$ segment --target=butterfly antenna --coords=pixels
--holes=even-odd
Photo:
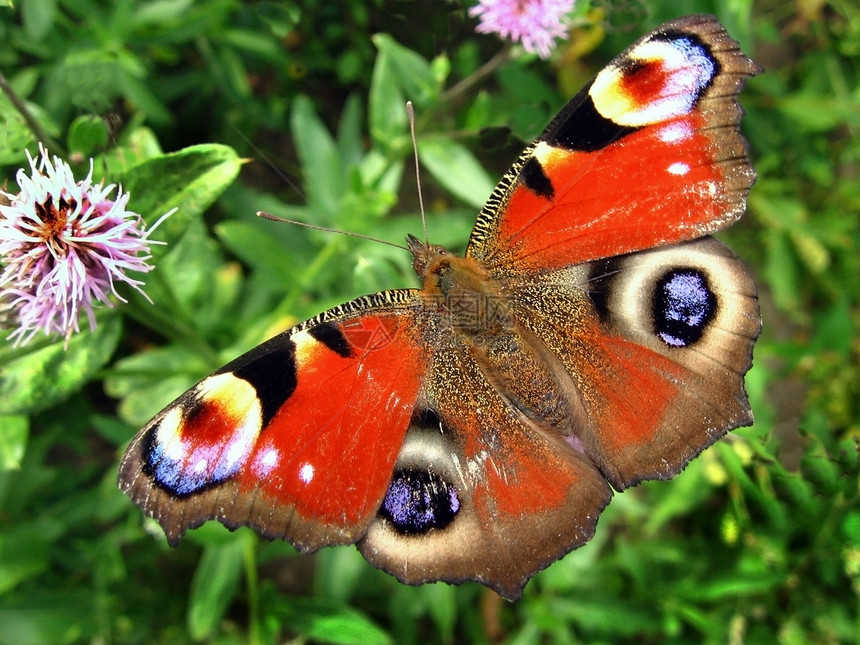
[[[230,124],[235,133],[253,150],[255,155],[264,162],[264,164],[274,172],[278,177],[282,181],[287,185],[298,195],[300,199],[307,203],[307,197],[298,183],[285,173],[266,155],[262,149],[258,146],[243,132],[235,124]]]
[[[291,224],[321,231],[372,241],[408,251],[408,247],[369,236],[343,230],[315,225],[300,221],[283,218],[264,211],[259,211],[255,214],[264,219],[278,222]],[[258,146],[257,146],[242,132],[233,125],[235,131],[273,171],[303,199],[307,200],[300,186],[278,168]]]
[[[410,131],[413,147],[417,188],[418,198],[424,236],[425,245],[429,243],[429,238],[424,207],[420,176],[420,167],[417,146],[417,141],[415,131],[415,118],[413,105],[411,101],[407,101],[406,106],[410,127]]]
[[[283,218],[264,211],[259,211],[255,214],[259,217],[272,221],[300,226],[311,229],[370,241],[394,247],[400,249],[409,251],[408,247],[381,239],[353,232],[310,224],[305,222]]]

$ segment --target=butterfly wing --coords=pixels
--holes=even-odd
[[[505,175],[479,216],[466,252],[498,274],[533,273],[704,236],[728,225],[744,213],[747,194],[756,176],[746,156],[746,143],[737,128],[742,113],[736,98],[746,79],[761,70],[741,52],[714,16],[689,16],[666,24],[635,43],[615,59],[563,108],[535,143],[529,146]]]
[[[644,479],[667,479],[676,475],[693,457],[733,428],[753,423],[742,378],[750,366],[753,344],[761,329],[755,282],[729,249],[710,236],[693,241],[562,269],[518,285],[521,307],[517,318],[552,351],[575,382],[574,433],[613,486],[619,491]]]
[[[529,577],[592,537],[598,517],[612,495],[604,477],[584,453],[569,442],[551,423],[561,415],[530,416],[509,385],[513,372],[531,368],[536,378],[549,385],[548,375],[539,360],[515,334],[503,335],[482,347],[443,331],[435,336],[434,359],[381,510],[358,547],[370,562],[411,585],[434,580],[453,582],[476,579],[509,599],[517,599]],[[517,363],[508,370],[495,370],[489,355],[504,350]]]
[[[671,478],[694,456],[732,428],[753,422],[742,381],[761,325],[753,280],[727,249],[711,238],[685,243],[729,224],[743,214],[749,189],[755,178],[738,125],[741,114],[736,97],[747,77],[759,71],[712,16],[692,16],[667,23],[623,52],[569,103],[502,180],[478,220],[466,254],[483,262],[517,307],[516,317],[564,368],[561,380],[569,377],[575,386],[567,390],[575,423],[571,431],[615,488],[622,489],[645,478]]]
[[[214,518],[231,527],[248,525],[269,538],[286,538],[303,551],[312,551],[326,545],[352,543],[365,533],[385,493],[395,460],[401,448],[429,361],[415,330],[416,290],[388,291],[362,298],[328,311],[272,339],[220,369],[174,401],[135,436],[122,459],[118,484],[147,514],[157,519],[172,544],[188,529]]]
[[[185,531],[213,518],[232,528],[246,524],[268,538],[285,538],[306,553],[324,546],[357,542],[367,560],[408,583],[478,580],[511,599],[519,598],[523,585],[536,572],[592,537],[598,516],[613,493],[594,463],[541,418],[531,418],[504,394],[486,356],[467,344],[436,310],[420,305],[415,291],[390,291],[346,303],[274,338],[222,368],[174,401],[135,436],[121,460],[119,487],[160,524],[173,545]],[[523,346],[507,348],[513,356],[530,350]],[[520,342],[512,336],[495,341],[503,345]]]

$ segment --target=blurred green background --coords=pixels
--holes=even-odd
[[[443,1],[299,2],[26,0],[0,3],[0,70],[51,141],[51,151],[87,167],[132,191],[131,207],[151,222],[174,203],[184,208],[153,237],[171,241],[156,252],[157,269],[145,278],[154,307],[129,292],[130,305],[101,315],[99,329],[76,336],[65,354],[61,344],[38,341],[24,348],[0,345],[0,644],[81,643],[733,643],[860,643],[860,507],[858,503],[858,441],[860,437],[860,310],[860,7],[854,2],[579,1],[570,36],[548,61],[507,51],[496,37],[477,34],[463,4]],[[665,20],[696,11],[715,13],[766,73],[750,81],[741,98],[747,113],[742,125],[759,175],[745,219],[721,235],[758,277],[764,329],[746,382],[757,424],[731,433],[670,482],[648,482],[617,496],[601,518],[595,539],[534,578],[520,603],[509,604],[478,585],[406,587],[368,566],[351,546],[298,557],[289,545],[209,523],[169,549],[159,528],[115,488],[117,459],[134,432],[173,397],[220,365],[279,330],[360,293],[415,284],[407,253],[386,246],[256,219],[256,210],[394,241],[421,230],[403,101],[414,100],[431,241],[460,251],[492,185],[523,147],[578,88],[627,45]],[[9,192],[35,135],[6,97],[0,97],[0,174]]]

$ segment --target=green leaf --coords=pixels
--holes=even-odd
[[[238,257],[273,283],[282,285],[296,280],[298,267],[296,262],[280,240],[259,226],[257,222],[247,221],[227,221],[216,226],[216,232],[221,243]]]
[[[162,157],[164,153],[153,131],[145,127],[137,127],[124,132],[121,146],[110,150],[98,160],[106,169],[107,174],[111,176],[118,176],[125,177],[130,170],[146,161]],[[128,187],[123,183],[123,189]]]
[[[468,204],[476,208],[481,208],[493,190],[495,183],[467,148],[450,140],[437,138],[419,141],[418,147],[422,163],[441,185]]]
[[[171,111],[162,103],[146,82],[144,69],[140,61],[132,54],[120,51],[116,59],[116,64],[113,70],[116,88],[126,100],[133,104],[135,108],[145,114],[150,122],[161,124],[166,124],[171,122],[173,118]]]
[[[0,416],[0,470],[19,469],[25,452],[30,428],[28,417],[21,415],[13,416]]]
[[[544,127],[552,116],[556,108],[562,104],[556,88],[546,83],[544,76],[537,74],[530,68],[522,64],[515,64],[501,67],[498,74],[499,81],[506,91],[505,112],[509,112],[504,120],[496,123],[510,128],[515,135],[526,141],[534,138]]]
[[[845,515],[842,522],[841,531],[848,544],[856,548],[860,545],[860,510],[852,510]]]
[[[387,34],[379,34],[373,37],[373,41],[380,53],[386,57],[386,62],[390,67],[392,78],[411,100],[419,104],[429,104],[439,93],[439,85],[438,70],[434,69],[428,61],[412,50],[401,45]]]
[[[61,523],[43,516],[33,521],[17,524],[0,533],[0,597],[24,581],[36,577],[51,565],[51,545],[60,538],[63,530]]]
[[[299,5],[290,3],[281,4],[269,1],[264,1],[257,4],[256,12],[259,19],[266,23],[271,31],[280,39],[286,38],[289,33],[295,29],[301,17]],[[260,40],[258,33],[255,37]]]
[[[93,607],[96,595],[80,593],[82,589],[67,587],[57,591],[44,585],[13,596],[0,606],[0,645],[56,645],[62,643],[92,641],[95,630],[96,614]]]
[[[840,293],[840,298],[827,309],[822,308],[817,319],[814,340],[812,345],[817,351],[832,350],[848,357],[855,339],[855,334],[853,317],[855,313],[847,297]]]
[[[135,10],[128,18],[130,24],[133,28],[140,29],[154,28],[160,25],[174,21],[180,22],[186,17],[193,6],[194,0],[153,0],[148,2],[130,6]]]
[[[201,640],[212,634],[237,591],[242,567],[246,536],[242,534],[236,534],[232,540],[222,544],[206,546],[200,560],[192,581],[187,619],[189,632],[193,640]]]
[[[23,348],[15,348],[10,343],[0,348],[0,415],[17,415],[43,410],[69,397],[83,387],[111,358],[118,344],[121,328],[121,319],[117,316],[104,317],[94,331],[85,331],[72,336],[65,350],[63,339],[44,345],[35,340]]]
[[[35,40],[40,40],[46,36],[53,26],[56,14],[56,0],[25,0],[21,5],[22,19],[27,35]]]
[[[292,599],[277,609],[283,616],[282,623],[289,626],[290,631],[305,636],[310,640],[341,645],[387,645],[392,642],[391,637],[361,613],[342,605],[325,600],[311,599]]]
[[[155,305],[169,311],[195,329],[205,329],[223,319],[224,312],[216,309],[220,297],[229,295],[218,282],[218,274],[224,266],[220,249],[201,219],[195,219],[190,221],[180,237],[172,245],[158,266],[158,280],[152,280],[147,290]]]
[[[368,569],[367,563],[361,556],[356,549],[346,548],[322,549],[315,557],[316,561],[315,572],[315,587],[320,595],[335,603],[346,602],[349,598],[354,597],[361,584],[361,577]]]
[[[435,625],[442,636],[445,642],[452,642],[454,638],[454,628],[457,616],[457,592],[455,587],[441,582],[436,584],[429,584],[421,587],[419,593],[423,598]]]
[[[11,165],[26,166],[27,162],[24,150],[29,147],[34,140],[33,134],[23,117],[4,94],[0,93],[0,165]]]
[[[191,147],[147,161],[132,168],[120,178],[123,187],[131,194],[129,208],[140,213],[150,225],[165,213],[174,208],[179,209],[159,225],[155,238],[171,244],[180,237],[191,219],[197,218],[221,195],[237,176],[242,162],[231,147],[221,145],[208,144]],[[154,260],[167,252],[165,245],[153,245],[151,249]]]
[[[333,138],[318,116],[311,101],[307,97],[299,96],[295,100],[291,116],[291,129],[302,168],[302,175],[309,205],[328,220],[323,224],[328,226],[337,221],[341,199],[346,191],[346,177],[343,165],[343,160]]]
[[[702,472],[706,457],[700,455],[699,459],[691,464],[668,486],[662,482],[655,482],[661,495],[660,501],[651,508],[645,525],[646,531],[650,534],[655,534],[671,520],[675,518],[692,512],[700,505],[705,503],[712,491],[704,477]],[[653,483],[649,482],[645,486],[652,487]]]
[[[70,125],[68,137],[68,149],[70,158],[76,155],[83,157],[92,156],[95,151],[107,144],[109,132],[104,120],[94,116],[80,116]]]
[[[396,147],[399,139],[406,141],[408,119],[405,107],[405,98],[400,86],[396,81],[396,75],[393,63],[385,52],[381,52],[377,57],[372,76],[369,98],[369,122],[370,134],[374,141],[384,150],[389,150]]]
[[[860,105],[855,101],[837,99],[816,95],[811,96],[798,94],[782,98],[774,107],[783,112],[792,119],[800,131],[819,132],[831,131],[843,124],[850,127],[857,127],[860,123]]]
[[[156,411],[166,405],[214,368],[190,348],[183,345],[173,344],[137,353],[119,360],[105,379],[105,390],[109,396],[122,400],[120,406],[120,417],[133,426],[140,426],[153,416]]]
[[[687,590],[687,597],[698,600],[719,601],[771,593],[786,582],[786,574],[779,572],[770,573],[757,571],[749,575],[735,570],[730,575],[722,576],[716,576],[707,581],[698,581],[696,585]]]
[[[799,285],[803,278],[802,274],[791,248],[790,238],[782,232],[770,230],[765,232],[764,236],[767,244],[767,252],[764,259],[764,267],[762,271],[768,280],[773,299],[779,307],[785,311],[790,311],[797,308],[798,298],[801,292]]]
[[[338,125],[337,140],[343,161],[345,165],[356,165],[360,164],[365,153],[363,126],[362,118],[363,114],[363,107],[357,94],[352,94],[347,99]]]

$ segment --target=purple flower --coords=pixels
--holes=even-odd
[[[469,10],[469,15],[480,18],[480,23],[475,30],[481,33],[497,33],[500,37],[520,42],[526,51],[536,53],[542,58],[549,58],[555,39],[567,36],[567,14],[572,10],[575,0],[480,0],[479,4]]]
[[[72,333],[79,331],[79,315],[85,312],[91,329],[95,328],[94,306],[100,302],[112,307],[111,294],[123,302],[116,290],[116,282],[125,282],[140,292],[143,282],[129,277],[128,272],[149,272],[149,244],[159,243],[148,238],[158,224],[146,231],[141,216],[125,209],[129,196],[118,189],[115,199],[108,198],[117,186],[92,182],[93,162],[85,179],[76,183],[69,165],[57,157],[52,161],[40,143],[40,157],[35,159],[28,153],[30,171],[19,170],[16,177],[20,192],[16,195],[0,191],[0,325],[16,328],[9,337],[19,344],[27,344],[40,328],[47,334],[61,334],[68,340]]]

